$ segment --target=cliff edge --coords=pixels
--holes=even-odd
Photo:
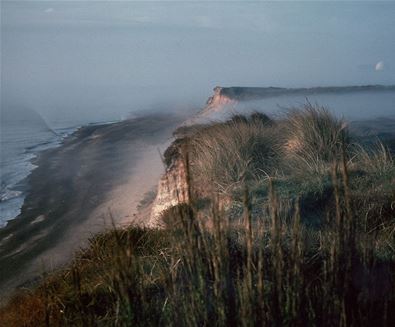
[[[207,101],[206,105],[198,115],[198,117],[206,117],[227,107],[233,108],[240,102],[257,100],[289,95],[297,95],[308,96],[322,94],[340,94],[366,92],[380,92],[395,91],[395,85],[362,85],[360,86],[334,86],[322,87],[300,88],[265,87],[225,87],[217,86],[213,89],[214,93]]]

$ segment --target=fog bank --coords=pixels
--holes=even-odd
[[[16,1],[1,1],[1,49],[2,55],[1,92],[2,106],[24,106],[36,110],[49,122],[80,119],[84,121],[110,120],[122,118],[130,112],[158,108],[165,110],[187,107],[202,106],[214,86],[271,86],[294,87],[336,85],[395,84],[394,67],[395,3],[301,3],[189,2],[174,2]]]

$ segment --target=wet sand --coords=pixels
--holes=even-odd
[[[174,115],[150,115],[131,120],[105,125],[86,126],[67,138],[60,147],[42,152],[35,161],[37,167],[27,179],[28,194],[23,205],[21,214],[0,231],[0,302],[13,289],[40,276],[44,270],[50,270],[68,262],[75,251],[84,246],[89,237],[106,228],[111,228],[112,224],[119,225],[133,223],[144,224],[144,216],[137,216],[136,206],[146,193],[154,188],[163,170],[158,149],[164,150],[169,141],[172,131],[182,120]]]

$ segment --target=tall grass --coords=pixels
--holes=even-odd
[[[89,249],[80,253],[71,267],[47,280],[33,292],[20,295],[0,312],[0,321],[7,326],[56,326],[61,325],[80,326],[111,325],[122,326],[195,326],[199,325],[278,326],[312,325],[317,326],[370,326],[374,323],[381,326],[391,326],[395,320],[394,311],[395,259],[379,260],[376,256],[374,235],[359,228],[360,218],[346,208],[347,187],[343,170],[339,166],[335,172],[336,184],[335,211],[328,213],[327,225],[315,244],[308,244],[306,231],[302,224],[297,201],[292,216],[284,216],[279,209],[275,190],[271,188],[269,209],[259,222],[251,223],[250,202],[246,189],[244,223],[236,228],[230,224],[218,209],[213,209],[213,227],[208,229],[197,221],[191,207],[185,204],[166,213],[175,223],[163,231],[133,229],[108,232],[93,239]]]
[[[273,122],[265,115],[254,114],[249,119],[243,116],[235,116],[229,121],[225,123],[213,124],[200,129],[191,138],[191,160],[192,170],[195,180],[202,180],[206,183],[214,182],[220,189],[225,191],[232,187],[238,186],[246,180],[265,178],[271,174],[277,163],[276,130],[273,126]]]
[[[303,176],[307,172],[320,173],[326,172],[329,164],[335,159],[339,160],[342,152],[341,146],[348,143],[348,134],[345,122],[334,117],[330,113],[326,108],[307,102],[302,109],[289,109],[286,119],[283,124],[285,140],[284,149],[285,158],[294,172],[297,168]]]
[[[225,123],[216,123],[206,126],[201,126],[193,131],[189,130],[188,137],[191,147],[191,174],[195,181],[203,181],[203,183],[215,183],[218,189],[225,193],[232,189],[239,187],[245,182],[266,180],[270,177],[287,177],[298,176],[311,178],[315,175],[322,176],[330,172],[332,161],[339,160],[342,154],[342,143],[346,148],[346,153],[349,158],[350,139],[345,122],[332,116],[327,109],[307,102],[302,108],[288,110],[283,119],[275,121],[263,114],[255,113],[248,117],[237,115]],[[367,164],[374,159],[371,155],[366,155]],[[362,153],[358,156],[362,159]]]
[[[389,150],[383,143],[378,140],[375,144],[371,145],[367,148],[360,145],[356,143],[353,153],[354,156],[353,161],[356,167],[370,173],[381,175],[386,175],[394,169],[394,164],[393,159]]]

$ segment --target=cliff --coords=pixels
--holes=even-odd
[[[226,106],[230,106],[234,105],[238,102],[237,98],[233,97],[226,92],[222,87],[218,86],[213,89],[214,93],[211,97],[209,97],[206,103],[205,107],[201,113],[204,117],[205,114],[209,114],[214,111],[214,112],[220,110],[224,107]]]
[[[213,89],[214,93],[207,101],[206,105],[202,111],[197,116],[207,116],[222,109],[227,106],[234,107],[238,102],[249,101],[288,95],[299,95],[308,96],[322,94],[340,94],[364,92],[378,92],[395,91],[395,85],[384,86],[382,85],[364,85],[360,86],[351,86],[329,87],[296,88],[264,87],[222,87],[218,86]]]
[[[395,91],[395,86],[368,85],[364,86],[330,87],[299,88],[257,87],[222,87],[218,86],[214,88],[214,94],[207,100],[205,108],[193,118],[183,123],[182,127],[178,128],[174,133],[177,139],[173,143],[165,152],[165,158],[166,170],[159,182],[157,189],[157,195],[152,205],[149,226],[154,227],[160,225],[160,217],[165,210],[176,205],[188,202],[185,166],[181,156],[181,150],[185,137],[191,137],[189,133],[195,131],[206,123],[210,122],[217,115],[221,115],[225,108],[230,110],[236,107],[238,102],[262,99],[286,95],[297,95],[330,94],[332,93],[341,94],[363,92],[378,92]],[[207,196],[207,191],[195,180],[194,187],[200,195]],[[226,199],[221,199],[221,203],[227,203]]]
[[[158,184],[157,190],[157,194],[152,204],[150,219],[147,227],[159,227],[161,224],[160,217],[165,210],[182,203],[187,203],[189,199],[188,198],[185,164],[181,154],[182,139],[176,139],[164,153],[164,162],[166,166],[165,172],[162,176]]]

